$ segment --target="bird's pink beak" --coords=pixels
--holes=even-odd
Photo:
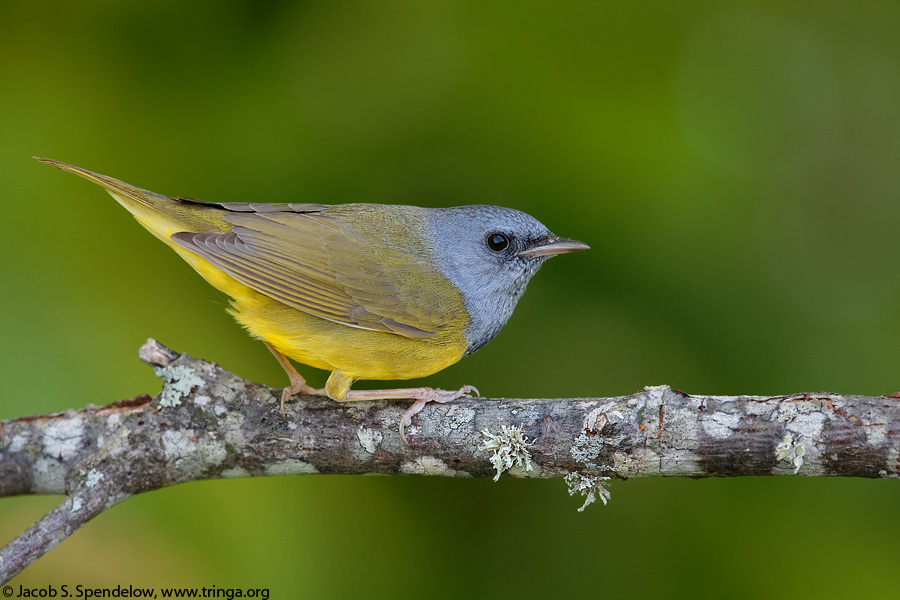
[[[589,249],[588,245],[582,242],[565,238],[559,238],[551,234],[550,238],[544,243],[523,250],[517,255],[526,258],[551,257],[560,254],[569,253]]]

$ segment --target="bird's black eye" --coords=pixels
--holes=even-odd
[[[488,247],[493,251],[500,252],[509,247],[510,243],[509,236],[499,232],[489,233],[486,239]]]

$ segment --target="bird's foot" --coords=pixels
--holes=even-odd
[[[457,390],[445,390],[433,388],[416,388],[409,391],[418,393],[409,395],[417,401],[409,407],[401,416],[399,424],[399,431],[400,437],[404,444],[408,446],[409,444],[405,434],[406,427],[412,425],[412,418],[421,411],[429,402],[446,403],[469,395],[474,392],[474,397],[481,396],[475,386],[466,385]]]
[[[305,380],[293,366],[286,357],[267,342],[263,342],[266,346],[276,358],[290,379],[290,385],[283,389],[281,399],[281,411],[284,419],[286,418],[285,403],[289,401],[291,397],[297,394],[312,395],[326,395],[325,389],[317,389],[308,385]]]
[[[401,416],[399,424],[399,434],[404,444],[409,445],[408,441],[405,435],[405,430],[412,422],[412,417],[419,413],[429,402],[446,403],[474,393],[474,397],[479,397],[479,392],[474,386],[466,385],[457,390],[444,390],[426,387],[418,388],[408,388],[373,390],[349,390],[343,398],[334,398],[340,402],[350,402],[357,401],[411,398],[417,400]]]
[[[293,396],[298,394],[323,396],[327,395],[324,389],[317,389],[310,386],[306,383],[305,379],[298,375],[298,380],[291,376],[291,385],[283,389],[281,397],[281,411],[284,418],[286,417],[285,403],[289,401]]]

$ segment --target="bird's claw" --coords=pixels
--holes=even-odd
[[[286,418],[285,404],[290,401],[293,396],[298,394],[323,396],[326,395],[325,390],[313,388],[305,383],[305,381],[301,381],[299,382],[295,382],[293,385],[286,387],[282,390],[281,401],[280,405],[283,418]]]
[[[399,424],[399,434],[401,439],[405,445],[410,446],[405,434],[405,429],[412,424],[412,418],[424,409],[423,408],[430,402],[445,403],[464,397],[480,397],[480,392],[473,386],[469,385],[465,385],[457,390],[445,390],[434,388],[427,388],[423,389],[415,396],[416,400],[401,416]],[[474,396],[470,395],[474,392]]]
[[[460,398],[466,396],[473,398],[477,398],[481,397],[478,389],[474,386],[469,385],[465,385],[457,391],[461,394],[457,397]]]

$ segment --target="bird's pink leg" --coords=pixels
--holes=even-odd
[[[285,404],[294,394],[317,395],[326,395],[325,390],[313,388],[307,384],[305,380],[293,366],[285,356],[279,352],[271,345],[267,342],[263,342],[270,351],[271,351],[290,379],[290,386],[283,389],[281,399],[281,409],[283,417],[286,417],[285,408]]]
[[[476,398],[480,394],[474,386],[466,385],[458,390],[445,390],[425,387],[376,390],[352,390],[348,392],[346,397],[338,401],[344,402],[353,401],[412,398],[416,400],[401,416],[399,424],[399,434],[404,444],[409,445],[405,432],[406,427],[412,424],[412,417],[419,413],[428,402],[446,403],[474,393]]]

